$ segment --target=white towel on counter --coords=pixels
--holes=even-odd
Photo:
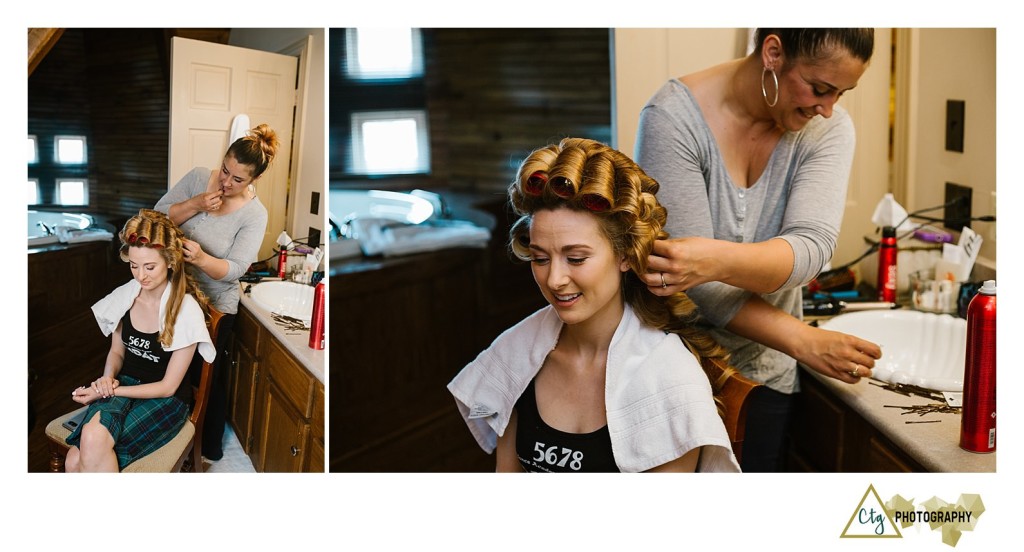
[[[191,295],[186,294],[182,301],[175,324],[171,347],[161,347],[166,351],[174,351],[198,342],[198,350],[205,361],[212,362],[216,355],[216,349],[211,340],[202,310],[198,302]],[[141,290],[141,285],[133,279],[119,287],[93,305],[92,310],[101,330],[105,336],[109,336],[116,328],[125,314],[131,307]],[[167,303],[170,294],[171,286],[167,285],[162,295],[159,310],[159,332],[163,331]]]
[[[739,472],[740,468],[731,448],[731,442],[713,399],[710,384],[698,361],[677,335],[644,326],[628,304],[610,343],[606,369],[605,402],[614,458],[620,470],[626,472],[644,471],[677,459],[697,447],[702,447],[699,470],[705,472]],[[546,306],[506,331],[450,382],[448,386],[471,432],[486,452],[494,452],[498,435],[503,435],[515,404],[557,343],[562,323],[552,306]]]
[[[68,244],[95,241],[111,241],[115,236],[110,232],[101,228],[96,228],[92,227],[84,229],[80,229],[67,226],[57,226],[55,230],[60,242]]]
[[[245,114],[239,114],[234,117],[230,128],[228,146],[234,143],[238,139],[244,137],[250,128],[250,118]]]
[[[378,218],[356,218],[351,221],[355,237],[359,239],[363,253],[368,256],[382,255],[386,257],[398,256],[458,247],[467,247],[482,248],[486,247],[491,236],[490,231],[468,221],[454,220],[437,220],[414,225],[400,223],[390,219]]]

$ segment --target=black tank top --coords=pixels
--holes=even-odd
[[[142,383],[153,383],[162,380],[167,369],[172,352],[163,350],[159,342],[159,332],[147,333],[137,330],[131,323],[130,308],[122,318],[121,338],[125,348],[125,356],[120,373],[136,378]],[[191,404],[192,396],[192,389],[187,377],[183,377],[174,395],[187,405]]]
[[[619,472],[612,453],[610,436],[607,425],[591,433],[577,434],[564,432],[551,427],[541,419],[536,402],[534,381],[531,381],[515,406],[517,413],[516,448],[520,463],[526,472]]]

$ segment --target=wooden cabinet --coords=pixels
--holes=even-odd
[[[253,433],[252,422],[255,403],[258,375],[257,353],[262,332],[260,324],[248,310],[240,307],[235,320],[233,337],[232,370],[230,376],[230,398],[229,416],[239,441],[247,453],[253,448]]]
[[[265,472],[301,472],[307,451],[310,424],[293,406],[287,397],[271,378],[266,378],[266,390],[261,395],[261,414],[256,436],[256,450],[250,454],[258,471]]]
[[[90,307],[116,287],[130,280],[131,274],[127,264],[119,259],[114,242],[88,242],[70,245],[53,245],[29,249],[27,256],[27,313],[16,316],[26,316],[27,346],[28,472],[45,472],[49,470],[50,442],[45,433],[45,423],[75,408],[76,404],[70,400],[69,391],[85,382],[92,381],[101,373],[111,340],[100,332]],[[24,341],[14,347],[24,347]]]
[[[311,422],[311,431],[310,452],[307,456],[308,464],[305,471],[312,472],[325,472],[325,448],[324,444],[325,440],[325,388],[323,384],[317,381],[314,388],[313,407]]]
[[[801,371],[801,391],[797,396],[797,405],[791,426],[789,447],[787,458],[789,470],[803,472],[917,472],[926,471],[921,465],[903,452],[886,437],[814,377]]]
[[[453,377],[499,334],[545,304],[526,263],[511,263],[505,244],[509,228],[504,203],[498,201],[493,206],[498,222],[488,249],[457,248],[395,258],[346,260],[331,265],[330,296],[330,345],[331,425],[329,471],[334,472],[445,472],[493,471],[495,459],[481,450],[457,410],[456,403],[446,387]]]
[[[230,421],[255,469],[260,472],[282,472],[323,471],[324,400],[323,385],[305,369],[285,347],[243,306],[239,310],[235,329],[231,389]]]

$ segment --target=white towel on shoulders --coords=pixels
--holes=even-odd
[[[178,313],[171,346],[162,348],[167,351],[174,351],[198,342],[198,350],[205,361],[212,362],[216,355],[216,348],[212,343],[202,310],[199,304],[190,294],[186,294]],[[134,278],[119,287],[93,305],[91,309],[104,336],[108,336],[114,331],[126,312],[130,309],[141,290],[141,285]],[[170,285],[167,285],[162,295],[159,310],[159,332],[163,331],[167,303],[170,293]]]
[[[714,401],[710,384],[698,361],[676,335],[644,326],[628,304],[612,338],[606,366],[605,402],[614,458],[620,470],[626,472],[645,471],[679,458],[694,448],[702,447],[699,470],[705,472],[739,472],[740,468],[731,448],[731,443]],[[494,452],[498,435],[503,435],[516,402],[557,343],[562,324],[553,308],[548,305],[505,332],[452,380],[448,386],[471,432],[486,452]]]

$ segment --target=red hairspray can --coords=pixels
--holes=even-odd
[[[897,299],[897,243],[895,227],[885,226],[883,230],[883,235],[880,245],[879,252],[877,286],[878,290],[878,300],[895,303]]]
[[[278,278],[284,279],[286,275],[287,261],[287,250],[285,246],[281,246],[279,250],[278,261]]]
[[[996,447],[996,284],[994,280],[987,280],[969,304],[967,314],[967,336],[961,424],[960,447],[968,451],[982,453],[995,451]]]
[[[324,285],[322,281],[315,286],[312,314],[310,324],[309,347],[313,349],[322,350],[325,346],[325,332]]]

